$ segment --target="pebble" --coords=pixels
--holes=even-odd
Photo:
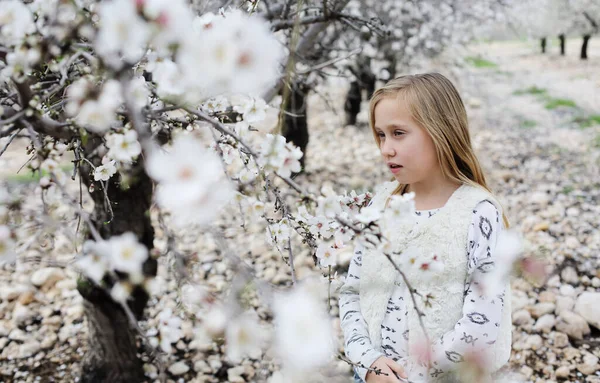
[[[599,358],[592,354],[586,353],[583,358],[583,363],[577,365],[577,370],[586,375],[593,375],[596,371],[600,369],[600,365],[598,364]]]
[[[561,277],[565,283],[575,284],[579,283],[579,277],[577,272],[573,267],[569,266],[565,268],[564,268],[561,273]]]
[[[245,379],[241,376],[245,371],[245,370],[244,366],[237,366],[227,370],[228,377],[228,381],[232,383],[244,383]]]
[[[567,334],[560,332],[555,332],[553,338],[555,347],[562,348],[569,346],[569,339]]]
[[[572,285],[566,284],[562,284],[559,290],[560,295],[563,296],[569,296],[567,297],[573,296],[576,294],[575,289]]]
[[[46,290],[50,288],[57,282],[65,278],[64,270],[58,268],[48,267],[46,268],[38,269],[32,274],[30,280],[33,285],[42,289],[42,290]]]
[[[556,307],[555,312],[558,316],[562,311],[572,311],[574,308],[575,303],[575,299],[571,297],[562,296],[558,296],[556,302]]]
[[[18,326],[23,324],[35,316],[34,312],[26,306],[20,305],[22,304],[16,304],[12,314],[12,319],[14,323],[14,324]]]
[[[184,374],[188,372],[190,368],[189,367],[185,362],[181,361],[179,361],[169,366],[168,371],[172,374],[177,376],[180,375]]]
[[[543,340],[541,336],[536,334],[535,335],[531,335],[527,337],[525,343],[525,347],[528,349],[537,350],[541,348],[543,344]]]
[[[562,311],[559,315],[556,325],[557,330],[565,333],[571,337],[579,340],[583,340],[583,336],[590,334],[590,329],[585,319],[578,315],[572,312],[568,311]]]
[[[600,329],[600,292],[583,292],[577,299],[575,305],[575,312],[585,319],[587,323],[599,329]]]
[[[548,302],[552,303],[556,302],[556,294],[550,291],[545,290],[547,291],[542,291],[539,295],[539,301],[542,302]]]
[[[29,357],[36,354],[39,350],[40,352],[41,347],[40,343],[34,340],[31,340],[19,346],[18,353],[18,358],[22,359],[25,358]]]
[[[532,316],[532,317],[537,318],[555,311],[556,306],[554,303],[548,302],[542,302],[537,304],[536,304],[532,307],[529,310]]]
[[[556,377],[559,378],[568,378],[570,374],[570,370],[569,367],[565,366],[560,366],[556,371]]]
[[[556,323],[556,319],[554,315],[552,314],[546,314],[542,316],[536,321],[536,322],[534,326],[534,330],[539,331],[545,333],[549,333],[552,329]]]
[[[533,320],[529,311],[524,309],[522,309],[515,312],[512,315],[512,320],[513,324],[522,326],[526,324],[531,323]]]

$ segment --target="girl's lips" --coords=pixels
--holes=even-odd
[[[401,166],[397,167],[389,167],[391,172],[394,174],[398,173],[403,167]]]

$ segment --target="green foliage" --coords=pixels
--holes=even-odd
[[[557,98],[553,98],[549,97],[546,101],[545,108],[550,110],[555,109],[560,107],[577,108],[577,107],[576,103],[572,100],[568,99]]]
[[[32,171],[27,168],[27,171],[21,174],[8,175],[5,179],[7,182],[24,183],[35,182],[39,182],[42,176],[49,176],[48,172],[44,170],[40,171]],[[73,164],[65,164],[58,167],[65,172],[72,172],[73,168]]]
[[[540,96],[544,96],[547,94],[547,90],[542,88],[539,88],[535,86],[533,86],[526,89],[518,90],[513,93],[513,94],[518,95],[525,95],[527,94]]]
[[[493,62],[489,61],[480,57],[477,57],[471,56],[466,58],[466,62],[467,62],[473,66],[479,68],[496,68],[499,66]]]
[[[521,122],[520,127],[526,129],[532,128],[536,126],[537,124],[537,122],[533,120],[530,120],[526,119],[522,121]]]
[[[587,128],[596,125],[600,125],[600,115],[589,115],[591,116],[582,117],[578,117],[573,120],[573,122],[578,124],[580,128]]]
[[[564,194],[568,194],[571,193],[574,189],[574,187],[570,185],[568,185],[564,187],[563,188],[561,192]]]

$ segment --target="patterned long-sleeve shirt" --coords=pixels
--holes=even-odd
[[[475,287],[494,267],[495,258],[494,254],[498,233],[502,228],[501,216],[495,206],[490,201],[481,201],[473,211],[473,217],[468,233],[468,242],[466,246],[467,277],[464,290],[464,300],[461,319],[456,323],[453,329],[444,334],[438,339],[432,340],[432,367],[428,372],[433,377],[453,369],[463,361],[463,356],[466,352],[492,345],[496,340],[502,315],[504,291],[483,295]],[[359,292],[363,248],[357,244],[349,269],[348,274],[339,298],[341,325],[344,335],[346,356],[354,363],[364,367],[356,367],[355,371],[363,381],[372,363],[382,356],[386,356],[402,364],[408,361],[408,341],[409,331],[407,325],[408,312],[405,303],[410,297],[407,289],[400,276],[396,281],[382,324],[381,352],[373,347],[369,338],[367,325],[360,311]],[[416,224],[436,214],[440,209],[417,211]]]

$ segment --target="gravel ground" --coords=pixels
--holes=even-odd
[[[468,107],[474,143],[492,187],[505,207],[511,223],[522,231],[528,242],[528,253],[546,258],[552,266],[552,275],[542,287],[517,277],[513,283],[513,352],[510,364],[521,380],[536,382],[600,382],[600,270],[600,125],[585,124],[589,116],[600,114],[600,50],[592,38],[590,61],[581,63],[575,56],[560,57],[554,51],[545,57],[534,53],[534,43],[502,42],[471,47],[470,55],[479,55],[495,64],[485,68],[467,67],[454,77]],[[43,246],[34,246],[22,255],[28,260],[0,270],[0,382],[70,382],[76,380],[80,360],[86,347],[86,329],[81,300],[75,289],[75,273],[64,267],[74,250],[67,240],[58,238],[49,263],[47,254],[41,257]],[[342,127],[344,84],[333,81],[311,96],[309,114],[311,140],[308,150],[307,173],[296,180],[312,192],[328,184],[336,190],[372,190],[373,186],[389,177],[386,170],[378,161],[378,153],[366,124],[366,112],[361,113],[359,127]],[[274,367],[263,360],[247,360],[235,367],[224,358],[222,346],[215,343],[194,347],[189,335],[176,345],[177,350],[166,362],[172,382],[265,381]],[[288,269],[281,257],[264,243],[264,226],[248,225],[245,233],[234,218],[222,218],[217,224],[227,226],[226,236],[233,250],[255,269],[257,275],[281,287],[291,283]],[[191,232],[181,234],[181,249],[200,254],[191,274],[216,293],[223,292],[232,275],[209,235]],[[168,260],[161,259],[159,269],[162,291],[149,303],[147,321],[141,324],[143,328],[154,327],[156,315],[165,307],[179,308],[176,283],[170,277]],[[293,244],[299,278],[316,274],[310,252],[296,239]],[[0,159],[1,176],[14,173],[26,159],[21,146],[16,145]],[[350,381],[349,367],[339,360],[314,380]],[[10,184],[32,204],[39,203],[32,183],[17,183],[11,177]],[[270,313],[255,296],[249,300],[264,321],[270,321]],[[555,99],[572,100],[571,106],[545,107]],[[349,250],[341,259],[339,268],[343,271],[351,255]],[[156,246],[164,249],[164,238],[158,230]],[[333,298],[331,314],[337,315],[337,304]]]

